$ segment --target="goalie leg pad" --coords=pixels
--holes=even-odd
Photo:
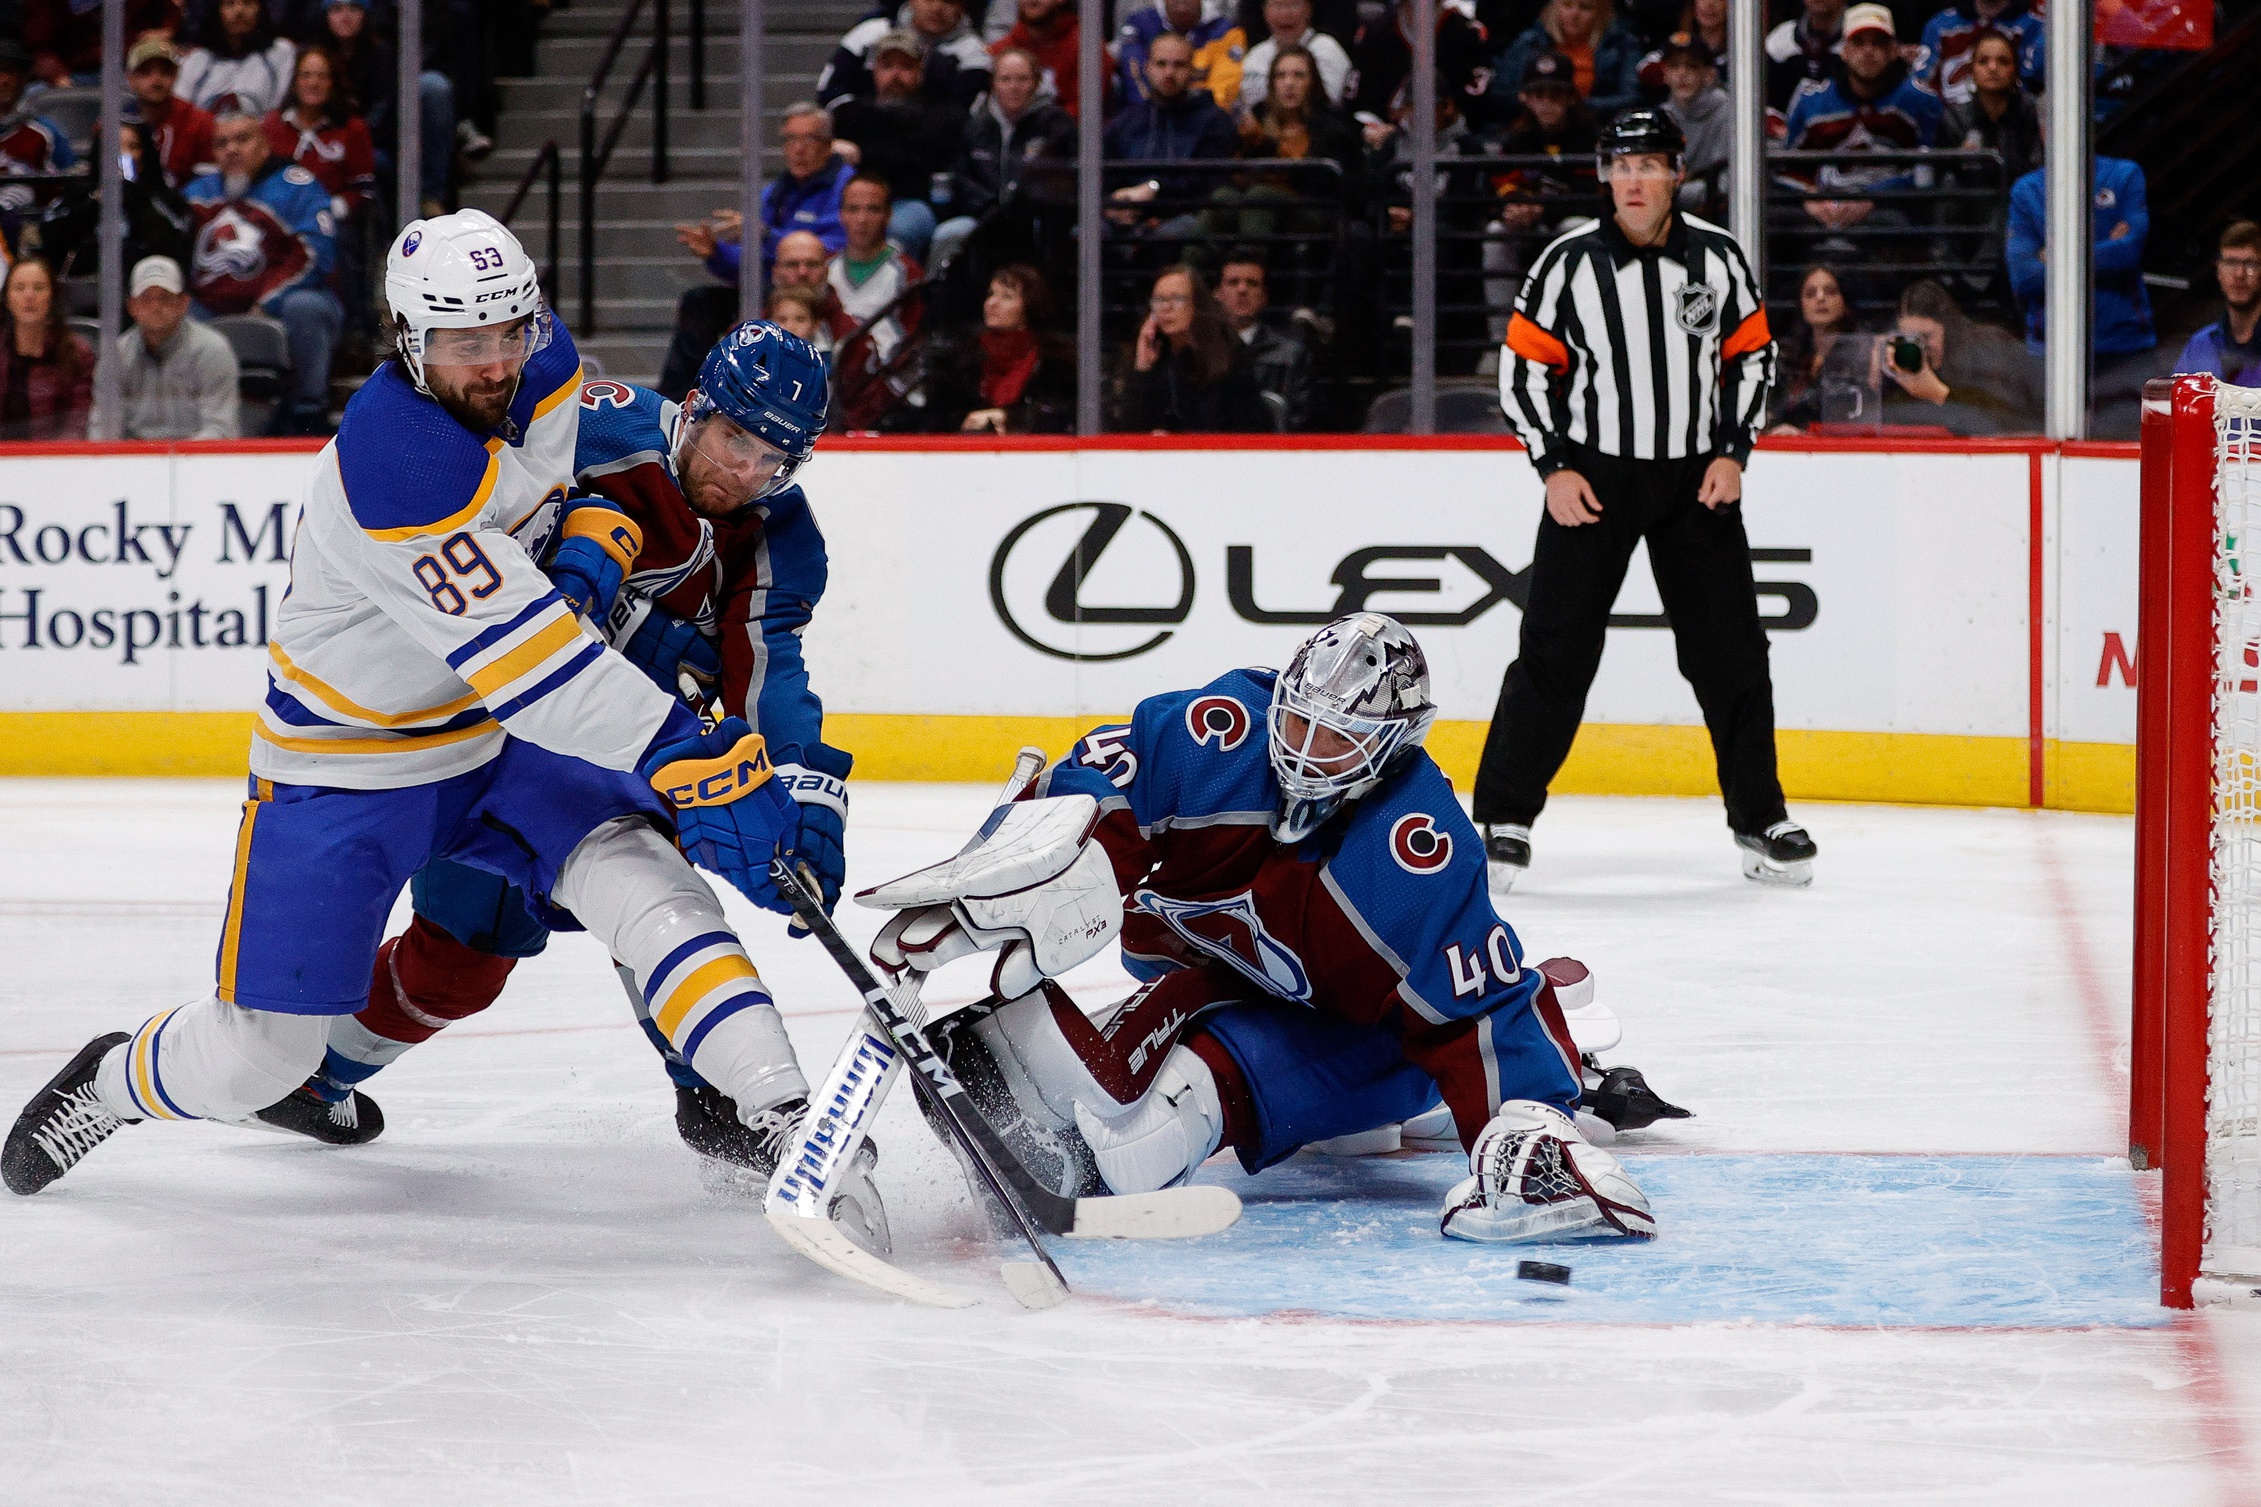
[[[124,1046],[112,1049],[103,1059],[94,1080],[102,1104],[122,1118],[241,1120],[299,1088],[321,1059],[330,1022],[328,1017],[245,1008],[209,997],[150,1018]]]
[[[1526,1100],[1509,1100],[1479,1135],[1470,1155],[1472,1174],[1447,1195],[1439,1228],[1448,1237],[1487,1242],[1524,1243],[1620,1238],[1653,1239],[1657,1227],[1646,1197],[1612,1153],[1585,1142],[1570,1118],[1552,1106]]]
[[[808,1095],[808,1087],[775,1006],[710,889],[673,845],[639,818],[620,818],[595,830],[577,846],[561,869],[553,896],[635,974],[656,1028],[702,1078],[736,1102],[741,1119],[752,1127],[759,1112]]]
[[[1081,1104],[1075,1106],[1076,1122],[1110,1191],[1118,1195],[1153,1192],[1184,1182],[1223,1143],[1225,1113],[1219,1087],[1205,1060],[1183,1045],[1172,1049],[1147,1094],[1125,1114],[1103,1119]]]

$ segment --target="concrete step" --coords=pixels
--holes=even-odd
[[[793,0],[789,3],[765,5],[765,30],[772,41],[796,38],[823,38],[832,42],[859,20],[870,7],[856,0]],[[610,35],[627,7],[624,3],[580,4],[553,13],[542,23],[541,40],[602,39]],[[737,34],[740,8],[728,0],[709,0],[705,10],[709,38]],[[687,32],[692,20],[689,0],[669,0],[670,29]],[[654,8],[647,3],[637,25],[648,30]]]
[[[764,75],[798,76],[812,82],[838,44],[838,34],[780,35],[772,31],[763,46]],[[597,65],[609,43],[609,36],[566,37],[545,35],[537,49],[537,77],[569,77],[585,81]],[[710,83],[724,77],[735,77],[740,65],[739,42],[734,33],[722,35],[709,30],[706,47],[706,62]],[[680,13],[672,16],[670,67],[687,73],[690,40]],[[640,66],[651,36],[648,21],[623,46],[615,69]]]
[[[503,172],[515,177],[547,138],[554,140],[576,157],[579,149],[580,118],[577,111],[513,111],[502,117],[502,133],[485,167],[488,173]],[[725,148],[734,153],[738,150],[741,118],[735,110],[711,109],[700,112],[678,106],[669,112],[670,149]],[[656,128],[649,106],[639,108],[622,133],[615,152],[648,151]],[[600,116],[598,127],[600,144],[610,121]]]
[[[730,176],[681,177],[666,185],[653,185],[629,170],[632,164],[616,159],[615,170],[599,187],[599,216],[670,224],[702,218],[718,207],[735,204],[739,193],[734,159]],[[515,178],[485,177],[465,190],[464,203],[494,212],[515,188]],[[545,191],[538,186],[520,215],[538,217],[544,212]],[[568,160],[565,184],[567,207],[576,199],[572,163]]]

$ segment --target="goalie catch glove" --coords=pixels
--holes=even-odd
[[[799,807],[799,823],[795,847],[802,861],[816,877],[825,913],[833,913],[845,879],[844,835],[849,800],[845,782],[854,762],[850,753],[818,742],[805,748],[797,744],[781,745],[774,753],[777,782]]]
[[[1440,1227],[1445,1236],[1484,1242],[1527,1243],[1615,1238],[1653,1239],[1657,1228],[1646,1197],[1612,1153],[1588,1143],[1561,1110],[1533,1101],[1507,1100],[1478,1136],[1470,1152],[1471,1174],[1446,1196]]]
[[[899,911],[872,943],[871,959],[890,974],[931,972],[958,958],[993,949],[1000,953],[990,986],[1001,998],[1017,998],[1101,951],[1120,933],[1123,905],[1108,855],[1092,838],[1100,817],[1097,802],[1087,794],[1013,802],[995,812],[972,844],[957,857],[858,894],[860,905]]]
[[[792,912],[769,879],[768,868],[774,854],[791,855],[798,819],[796,804],[779,788],[763,739],[741,718],[727,718],[713,728],[661,743],[648,753],[638,768],[675,812],[679,846],[690,861],[721,876],[757,905],[785,914]]]

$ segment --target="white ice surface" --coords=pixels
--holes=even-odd
[[[1969,1332],[1718,1324],[1611,1326],[1190,1318],[1170,1311],[1170,1251],[1154,1248],[1152,1306],[1089,1298],[1034,1316],[1004,1300],[957,1176],[903,1101],[888,1106],[881,1172],[904,1264],[985,1296],[955,1315],[885,1304],[792,1257],[740,1196],[706,1187],[670,1125],[671,1096],[594,943],[562,937],[487,1014],[407,1057],[375,1086],[391,1123],[381,1142],[346,1152],[210,1125],[130,1128],[45,1195],[0,1203],[0,1503],[803,1503],[1784,1503],[2254,1503],[2261,1491],[2261,1323],[2216,1315],[2168,1328]],[[1715,803],[1561,799],[1548,811],[1531,874],[1505,911],[1533,954],[1583,957],[1628,1032],[1619,1054],[1700,1115],[1667,1138],[1689,1151],[2117,1152],[2123,1148],[2129,824],[2066,814],[1806,807],[1824,854],[1811,892],[1765,891],[1740,879]],[[12,1111],[77,1045],[207,989],[241,788],[222,782],[0,782],[0,1110]],[[862,786],[850,844],[855,885],[891,876],[953,849],[986,802],[974,788]],[[732,901],[813,1071],[829,1060],[853,1001],[817,949]],[[1121,975],[1093,964],[1078,991],[1100,999]],[[931,992],[970,998],[972,972]]]

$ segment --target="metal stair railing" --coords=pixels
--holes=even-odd
[[[579,334],[585,336],[597,329],[595,282],[597,187],[648,83],[653,87],[653,150],[650,182],[664,185],[669,179],[669,101],[668,84],[669,0],[653,0],[652,45],[629,83],[627,91],[600,144],[597,132],[598,101],[602,90],[644,10],[646,0],[630,0],[583,92],[579,120]],[[703,32],[703,10],[697,21]]]
[[[520,179],[512,195],[498,217],[503,226],[509,226],[531,191],[538,175],[547,169],[547,206],[546,257],[541,277],[545,299],[554,306],[557,297],[561,250],[561,151],[557,139],[551,138],[544,141]]]

